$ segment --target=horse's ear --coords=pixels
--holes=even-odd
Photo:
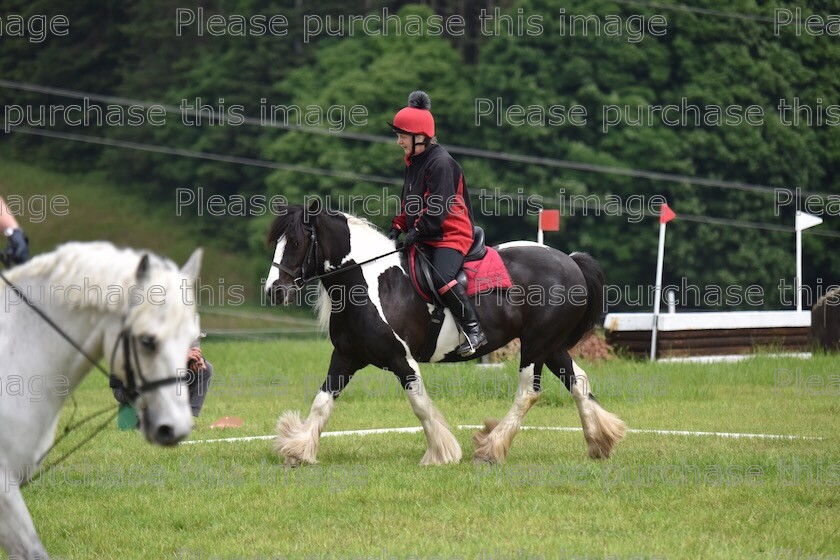
[[[135,274],[138,284],[142,284],[148,280],[149,274],[150,263],[148,254],[145,254],[142,256]]]
[[[194,283],[198,276],[200,271],[203,254],[203,249],[199,247],[195,250],[181,269],[182,274],[189,279],[190,284]]]
[[[308,225],[310,224],[312,218],[316,216],[321,212],[322,206],[320,198],[316,196],[311,201],[306,209],[304,213],[304,223]]]

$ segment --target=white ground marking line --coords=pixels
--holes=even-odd
[[[761,434],[693,431],[643,429],[627,429],[631,433],[688,436],[715,436],[725,438],[801,440],[823,440],[825,437],[770,434]],[[320,437],[335,437],[357,435],[368,435],[392,433],[417,433],[423,431],[421,426],[414,427],[388,428],[323,432]],[[253,436],[184,441],[180,445],[189,445],[203,443],[215,443],[242,442],[274,439],[276,435],[264,435],[260,436]],[[579,427],[524,426],[521,430],[579,432],[583,429]],[[485,426],[473,425],[457,425],[456,429],[480,429]]]

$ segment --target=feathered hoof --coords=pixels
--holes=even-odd
[[[618,417],[614,414],[607,411],[595,404],[593,411],[594,429],[583,432],[588,445],[588,454],[591,459],[608,459],[611,455],[614,447],[618,443],[625,437],[626,431],[626,424]]]
[[[283,463],[285,467],[293,469],[305,465],[300,459],[291,457],[292,456],[286,456]]]
[[[472,463],[476,466],[490,466],[498,464],[497,460],[491,457],[479,457],[478,455],[474,455]]]
[[[477,431],[473,435],[473,441],[476,447],[474,454],[474,463],[479,464],[495,464],[503,462],[505,458],[507,449],[505,447],[504,443],[497,440],[492,433],[500,421],[493,419],[486,419],[484,422],[484,427]]]
[[[313,464],[317,463],[318,434],[314,434],[301,419],[297,411],[285,412],[279,419],[276,428],[277,435],[274,441],[274,451],[284,458],[284,465],[294,468],[306,464]]]
[[[433,466],[449,464],[459,464],[462,458],[462,451],[458,442],[448,429],[445,430],[441,429],[429,442],[429,446],[419,464],[422,466]]]

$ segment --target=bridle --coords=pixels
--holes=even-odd
[[[304,258],[299,266],[295,270],[289,267],[273,260],[272,265],[293,278],[293,284],[296,290],[300,290],[308,283],[313,280],[321,280],[362,266],[368,263],[375,261],[403,250],[402,246],[394,250],[358,263],[354,262],[340,266],[333,270],[319,274],[317,273],[318,261],[318,241],[315,229],[311,224],[306,224],[305,227],[309,235],[310,243]],[[315,272],[309,274],[310,270]]]
[[[145,393],[167,385],[174,384],[180,382],[180,376],[175,376],[149,382],[142,373],[138,357],[137,346],[137,336],[132,334],[130,327],[125,325],[127,317],[123,316],[123,327],[116,340],[111,354],[110,371],[107,371],[58,325],[28,298],[19,287],[10,281],[1,271],[0,277],[15,293],[24,303],[38,315],[54,330],[72,346],[96,369],[108,377],[114,374],[115,357],[118,350],[122,348],[127,389],[137,397]]]
[[[138,336],[131,334],[130,327],[124,327],[120,332],[115,342],[111,357],[111,370],[109,377],[113,374],[116,353],[121,347],[123,355],[124,370],[126,382],[126,394],[132,402],[136,402],[143,394],[165,386],[180,383],[184,378],[180,375],[152,381],[148,381],[142,372],[138,358],[137,343]]]
[[[273,261],[272,265],[293,278],[293,284],[296,289],[300,290],[305,284],[314,279],[319,277],[317,274],[317,259],[318,243],[316,232],[314,226],[308,224],[304,226],[309,235],[310,241],[309,246],[302,262],[296,269],[292,269],[281,263]],[[307,273],[310,266],[316,273],[307,277]]]

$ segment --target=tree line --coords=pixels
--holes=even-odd
[[[562,208],[561,232],[547,234],[547,242],[563,250],[587,250],[602,262],[610,283],[642,295],[653,280],[660,198],[678,212],[667,238],[666,284],[703,286],[763,286],[761,303],[719,300],[677,302],[688,308],[777,308],[790,303],[783,286],[793,284],[793,217],[799,203],[826,220],[815,232],[838,232],[840,147],[840,44],[830,36],[804,33],[766,20],[787,6],[777,2],[700,3],[703,11],[600,0],[567,3],[550,0],[441,0],[418,3],[372,0],[318,2],[231,0],[200,2],[180,14],[165,0],[126,3],[30,1],[5,1],[6,16],[63,15],[69,20],[69,33],[34,42],[4,33],[0,61],[1,78],[169,106],[164,125],[75,127],[59,122],[51,128],[103,138],[283,164],[275,167],[237,164],[19,134],[3,134],[3,152],[12,157],[67,171],[103,170],[117,184],[143,190],[165,207],[173,206],[176,189],[191,189],[202,196],[285,198],[294,202],[316,194],[339,206],[364,200],[352,209],[385,228],[400,190],[403,162],[386,124],[415,88],[430,93],[440,141],[463,165],[477,215],[491,242],[535,237],[538,207]],[[183,214],[205,234],[262,259],[264,235],[272,215],[262,212]],[[814,289],[840,283],[840,263],[830,257],[836,237],[805,234],[806,282]],[[83,102],[54,95],[0,88],[4,106],[42,106]],[[648,301],[628,296],[614,305],[615,309],[648,308]],[[801,15],[830,13],[829,2],[810,2]],[[478,156],[457,148],[483,149]]]

